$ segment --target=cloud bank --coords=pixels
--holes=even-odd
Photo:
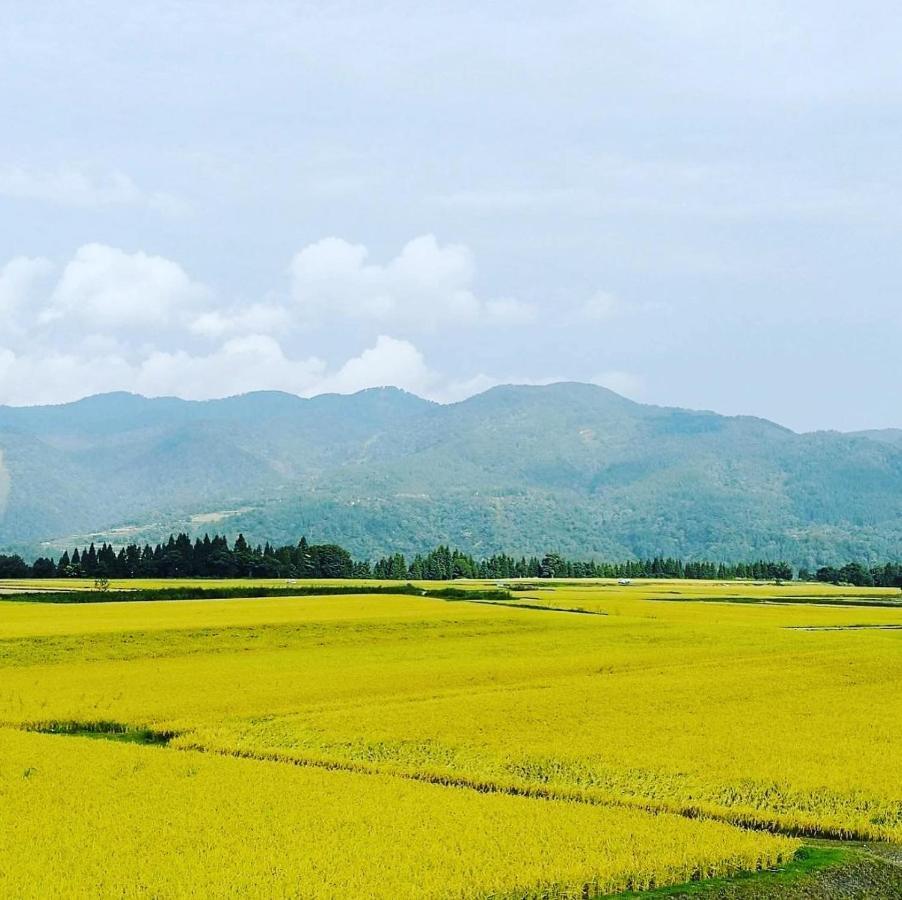
[[[305,396],[326,392],[348,393],[372,386],[392,385],[440,400],[456,400],[506,379],[481,375],[455,382],[432,369],[414,342],[415,335],[442,329],[465,329],[500,323],[512,326],[531,321],[533,309],[513,299],[483,299],[475,293],[475,262],[467,246],[440,243],[430,234],[408,241],[395,257],[382,264],[370,261],[367,248],[331,237],[302,248],[290,262],[286,288],[264,300],[244,302],[221,296],[172,259],[97,243],[82,245],[61,265],[43,258],[16,257],[0,268],[0,403],[19,404],[62,402],[105,391],[126,390],[151,396],[170,395],[202,399],[256,390],[282,390]],[[317,330],[351,323],[361,323],[371,336],[355,354],[331,364],[307,347],[316,346]]]
[[[464,324],[513,322],[528,323],[535,316],[532,307],[509,299],[482,301],[473,293],[475,266],[470,251],[463,245],[440,245],[432,234],[410,240],[395,258],[383,265],[368,262],[368,248],[336,238],[324,239],[301,250],[291,262],[292,298],[301,315],[314,320],[339,313],[348,317],[384,322],[401,322],[432,331],[445,323]]]

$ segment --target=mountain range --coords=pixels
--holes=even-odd
[[[643,405],[591,384],[562,383],[545,386],[500,386],[456,404],[440,405],[391,387],[306,399],[278,392],[253,393],[220,400],[190,401],[113,393],[55,406],[0,408],[0,547],[34,555],[89,541],[158,541],[171,531],[243,533],[252,541],[295,542],[303,533],[312,541],[338,541],[362,559],[396,551],[410,554],[446,541],[473,554],[562,552],[572,557],[615,559],[659,554],[720,560],[768,558],[809,565],[902,557],[902,431],[797,433],[763,419]]]

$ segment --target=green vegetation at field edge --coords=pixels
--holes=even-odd
[[[873,850],[866,845],[824,841],[805,845],[797,853],[794,859],[780,867],[759,872],[742,872],[730,878],[713,878],[641,892],[630,891],[608,896],[610,900],[688,900],[787,900],[831,900],[842,897],[854,897],[863,900],[884,900],[889,897],[902,896],[902,866],[896,861]]]
[[[851,606],[881,607],[894,608],[902,607],[902,597],[898,600],[888,597],[872,598],[852,595],[840,597],[812,596],[785,596],[775,595],[771,597],[705,596],[693,596],[688,595],[668,597],[654,596],[647,599],[657,602],[727,603],[740,604],[768,604],[825,605],[846,607]]]
[[[165,746],[177,735],[171,731],[160,731],[128,725],[111,721],[78,722],[74,721],[48,723],[30,728],[22,729],[40,733],[62,735],[114,741],[124,743]]]
[[[65,604],[187,600],[253,599],[272,597],[296,597],[342,595],[406,595],[448,600],[479,600],[501,602],[514,600],[509,591],[500,589],[489,590],[457,588],[425,589],[411,584],[384,586],[332,585],[271,587],[250,585],[246,587],[197,587],[183,586],[167,588],[112,590],[63,590],[40,592],[28,591],[0,595],[0,601],[38,603]]]

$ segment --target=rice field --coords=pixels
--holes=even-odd
[[[816,586],[655,582],[624,585],[608,582],[519,584],[506,604],[383,595],[55,605],[0,602],[0,887],[1,895],[404,897],[593,897],[757,870],[784,863],[809,838],[871,840],[902,844],[902,607],[898,592]]]

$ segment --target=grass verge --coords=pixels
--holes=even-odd
[[[252,599],[275,597],[288,597],[362,595],[407,595],[449,600],[482,600],[500,602],[514,600],[507,590],[486,590],[453,588],[425,589],[408,583],[389,586],[365,586],[331,585],[273,587],[259,586],[210,588],[187,586],[155,589],[25,592],[0,595],[0,601],[59,604],[133,602],[187,600]]]
[[[759,872],[743,872],[728,878],[712,878],[648,891],[626,892],[608,896],[610,900],[702,900],[831,900],[848,897],[863,900],[884,900],[891,897],[902,897],[902,867],[861,844],[844,844],[837,842],[820,842],[804,845],[791,861],[780,867]]]

